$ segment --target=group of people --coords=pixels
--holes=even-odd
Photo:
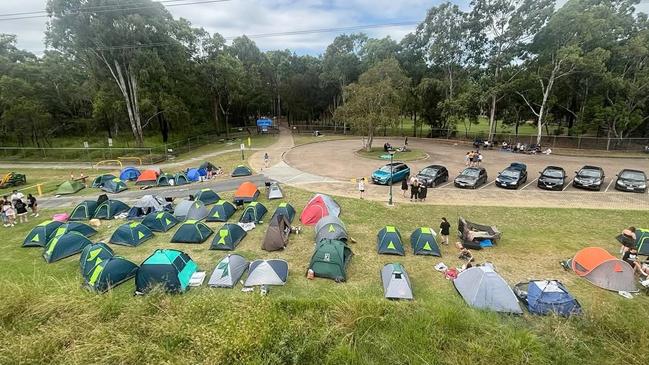
[[[416,176],[412,176],[412,177],[402,180],[402,184],[401,188],[404,198],[406,198],[408,190],[410,190],[410,201],[421,202],[425,202],[427,195],[427,190],[428,188],[425,182],[419,180]]]
[[[622,260],[628,263],[633,269],[635,273],[645,278],[649,276],[649,263],[645,262],[642,262],[639,260],[637,247],[633,246],[627,246],[623,245],[621,249],[622,255]],[[622,232],[623,235],[628,238],[634,243],[636,239],[636,227],[629,227]]]
[[[470,167],[479,167],[481,162],[483,161],[483,157],[479,150],[477,151],[470,151],[466,153],[465,158],[465,166]]]
[[[0,215],[2,219],[4,227],[13,227],[17,223],[24,223],[28,222],[27,214],[29,209],[32,211],[31,216],[37,217],[39,216],[38,211],[37,200],[32,194],[28,194],[27,198],[25,198],[24,194],[14,189],[11,196],[3,196],[0,200],[0,206],[1,208]]]

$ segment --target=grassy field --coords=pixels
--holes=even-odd
[[[428,156],[425,152],[417,149],[413,149],[406,152],[398,152],[394,154],[394,160],[403,161],[412,161],[424,159]],[[387,161],[381,157],[388,153],[383,152],[383,148],[372,148],[372,152],[368,152],[364,149],[359,150],[355,153],[362,157],[376,160],[380,160]],[[389,158],[387,159],[389,162]]]
[[[348,271],[348,282],[340,285],[326,279],[306,280],[304,276],[313,248],[313,230],[307,227],[301,236],[293,236],[286,251],[267,253],[259,248],[266,228],[264,224],[250,232],[235,252],[250,258],[283,258],[289,262],[290,274],[286,287],[273,287],[267,297],[234,289],[194,288],[184,295],[153,294],[135,298],[133,280],[102,296],[80,289],[78,256],[48,265],[41,259],[41,250],[19,248],[25,234],[41,219],[6,230],[0,260],[0,363],[99,364],[185,363],[230,364],[482,364],[641,364],[649,361],[646,319],[649,315],[649,299],[642,294],[631,300],[595,287],[563,269],[557,264],[583,247],[596,244],[614,253],[619,249],[613,237],[628,224],[642,225],[649,217],[649,213],[597,210],[484,208],[402,205],[390,209],[379,203],[339,198],[343,219],[356,243],[350,244],[355,254]],[[386,224],[397,225],[405,239],[418,225],[438,226],[439,217],[446,216],[455,225],[459,214],[478,222],[495,224],[505,233],[497,248],[475,252],[477,262],[492,261],[502,276],[511,284],[531,278],[555,278],[563,281],[584,306],[585,314],[578,318],[539,317],[526,314],[515,318],[468,308],[448,281],[432,267],[441,260],[451,267],[461,264],[453,247],[442,247],[443,258],[413,256],[408,244],[406,257],[376,255],[376,232]],[[170,234],[162,234],[136,248],[113,246],[117,253],[139,264],[156,248],[184,249],[209,275],[225,252],[207,250],[210,242],[199,245],[169,244]],[[383,299],[379,271],[383,264],[396,261],[405,265],[414,286],[414,302],[394,302]],[[286,199],[300,211],[311,194],[286,188]],[[120,221],[105,222],[95,240],[107,240]],[[269,209],[269,217],[279,202],[260,199]]]

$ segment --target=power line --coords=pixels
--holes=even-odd
[[[139,6],[118,8],[106,9],[100,9],[92,11],[87,11],[85,10],[73,13],[67,15],[84,14],[92,14],[109,12],[122,11],[138,10],[155,8],[156,6],[146,5],[148,6]],[[164,6],[168,7],[183,6],[200,4],[228,2],[233,0],[204,0],[200,1],[195,1],[187,3],[167,4]],[[0,21],[6,21],[26,19],[49,17],[46,13],[41,15],[32,15],[12,17],[7,17],[3,18],[0,14]],[[178,1],[187,1],[185,0],[175,0]],[[161,1],[155,3],[161,3]],[[169,1],[174,1],[172,0],[166,0]]]
[[[10,13],[0,14],[0,17],[8,17],[24,15],[47,14],[47,10],[41,10],[37,11],[31,11],[14,13]],[[115,6],[111,5],[96,5],[98,6],[85,7],[84,11],[99,9],[111,8]],[[115,5],[119,7],[127,5],[143,5],[142,3],[132,2],[121,2]],[[153,1],[156,3],[160,3],[165,4],[163,3],[186,1],[192,1],[190,0],[161,0],[159,1]]]

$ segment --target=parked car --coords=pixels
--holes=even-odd
[[[537,184],[539,188],[547,190],[561,190],[565,187],[566,181],[566,173],[564,169],[560,167],[554,166],[547,166],[540,174]]]
[[[487,173],[485,169],[481,167],[470,167],[465,169],[454,179],[454,183],[455,187],[462,188],[468,188],[475,189],[486,183],[488,178]]]
[[[429,165],[417,173],[416,178],[428,187],[434,187],[448,181],[449,175],[447,168],[443,166],[439,165]]]
[[[373,172],[371,178],[373,183],[382,185],[386,185],[402,181],[402,180],[407,179],[410,174],[410,169],[405,163],[401,162],[393,162],[385,165]],[[392,181],[390,181],[391,173],[392,175]]]
[[[495,181],[495,185],[502,188],[515,189],[519,188],[521,184],[527,182],[528,175],[527,170],[527,165],[520,163],[511,163],[507,168],[499,173]]]
[[[590,190],[601,190],[602,185],[605,178],[604,170],[600,167],[587,165],[583,167],[578,171],[575,171],[576,175],[572,183],[573,187],[578,188]]]
[[[617,174],[617,179],[615,185],[615,189],[622,191],[631,192],[645,193],[647,190],[647,177],[643,171],[628,169],[624,169]]]

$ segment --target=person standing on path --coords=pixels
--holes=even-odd
[[[411,192],[410,201],[413,201],[413,199],[418,199],[419,186],[419,182],[417,178],[416,177],[412,179],[411,188]]]
[[[365,187],[365,178],[360,178],[358,181],[358,188],[360,196],[360,199],[364,199]]]
[[[409,179],[407,176],[406,178],[402,180],[401,184],[401,188],[402,192],[404,198],[406,198],[406,196],[408,189],[408,183]]]
[[[451,225],[450,224],[444,216],[440,219],[442,220],[440,224],[440,233],[442,240],[443,245],[448,245],[448,242],[450,233],[450,229]]]
[[[270,157],[266,151],[264,154],[264,167],[267,168],[269,167],[270,159]]]
[[[27,196],[28,202],[28,207],[31,209],[32,213],[31,215],[35,217],[39,217],[37,200],[32,194],[28,194],[28,198]]]

